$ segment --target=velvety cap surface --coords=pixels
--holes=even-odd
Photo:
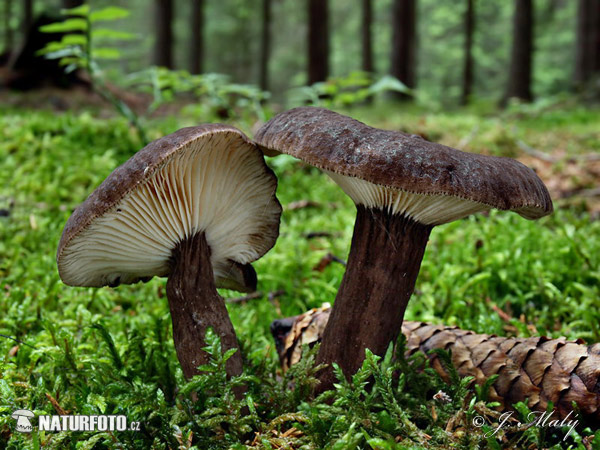
[[[465,214],[491,208],[515,211],[526,218],[535,219],[551,213],[553,209],[551,199],[546,187],[534,171],[514,159],[482,155],[464,152],[403,133],[373,128],[351,118],[322,108],[300,107],[279,114],[265,124],[257,133],[255,140],[263,150],[289,154],[326,171],[337,181],[341,176],[363,180],[378,186],[429,197],[442,196],[465,200],[465,204],[460,206]],[[458,218],[459,214],[449,213],[440,223]],[[366,190],[352,181],[350,189],[356,192]],[[386,193],[368,191],[367,196],[390,196]],[[486,206],[479,209],[470,202]],[[427,217],[428,223],[437,223],[434,219]],[[439,209],[439,201],[430,210]],[[392,199],[397,202],[405,199]]]

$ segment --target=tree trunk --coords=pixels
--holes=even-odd
[[[531,89],[532,64],[533,52],[533,29],[534,25],[533,4],[533,0],[515,0],[515,6],[513,22],[513,38],[510,67],[508,85],[505,100],[507,100],[514,97],[526,101],[531,101],[533,97]]]
[[[600,2],[598,2],[594,5],[596,6],[594,10],[595,16],[595,35],[594,33],[596,43],[595,48],[595,56],[594,71],[596,75],[600,74]]]
[[[464,56],[463,86],[462,93],[462,97],[461,101],[462,105],[467,105],[472,92],[473,78],[473,57],[472,52],[474,28],[475,28],[474,17],[474,0],[467,0],[467,7],[465,15],[465,33]]]
[[[326,80],[329,74],[329,42],[328,19],[328,0],[308,0],[308,84],[311,85],[317,82]]]
[[[372,37],[372,33],[371,31],[372,27],[373,15],[372,0],[362,0],[362,70],[371,74],[375,72],[373,58]]]
[[[173,14],[173,0],[155,0],[156,10],[155,9],[156,19],[156,32],[155,55],[155,64],[172,70],[173,66],[172,50],[173,42],[172,24]]]
[[[579,0],[577,18],[575,65],[574,81],[577,88],[583,87],[596,74],[600,74],[600,2],[597,0]]]
[[[13,31],[10,25],[10,21],[12,14],[12,0],[4,0],[4,44],[5,42],[4,52],[8,54],[12,52],[14,46]]]
[[[416,55],[416,0],[394,0],[392,6],[392,42],[391,65],[390,74],[410,88],[414,88],[416,79],[415,75]],[[394,93],[393,96],[398,99],[405,100],[411,97],[401,93]]]
[[[594,72],[596,75],[600,74],[600,1],[594,5],[596,6],[594,10],[595,16],[595,34],[594,32],[595,40],[595,55]]]
[[[83,0],[63,0],[62,3],[63,8],[65,9],[69,9],[77,7],[82,5],[86,2]]]
[[[263,0],[262,5],[262,22],[261,39],[260,62],[259,85],[262,90],[267,91],[269,88],[269,62],[271,46],[271,37],[270,33],[271,19],[271,10],[272,0]]]
[[[203,72],[204,46],[204,0],[192,0],[191,35],[192,42],[191,43],[191,53],[190,57],[191,65],[190,71],[194,74],[199,74]]]
[[[23,12],[22,33],[25,38],[26,37],[33,22],[33,0],[23,0]]]

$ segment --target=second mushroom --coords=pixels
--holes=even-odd
[[[372,128],[353,119],[322,108],[301,107],[279,114],[264,125],[254,138],[266,154],[287,153],[325,171],[355,201],[357,213],[347,267],[325,331],[316,362],[330,365],[320,375],[319,391],[331,389],[335,379],[330,363],[337,363],[347,376],[354,374],[364,359],[366,347],[378,355],[384,354],[389,344],[397,339],[407,304],[412,294],[431,229],[435,226],[494,208],[514,211],[528,219],[536,219],[552,212],[552,203],[546,187],[532,170],[513,159],[467,153],[403,133]]]

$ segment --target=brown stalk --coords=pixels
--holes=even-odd
[[[172,272],[167,281],[167,292],[173,327],[173,336],[177,355],[186,378],[190,378],[198,372],[196,367],[209,362],[208,354],[202,349],[205,345],[205,334],[208,327],[212,327],[221,340],[222,352],[232,348],[238,348],[237,338],[223,299],[219,295],[215,287],[213,269],[210,261],[211,251],[203,233],[198,233],[182,241],[173,249],[171,259]],[[242,371],[242,359],[239,350],[225,363],[228,376],[240,375]]]
[[[398,336],[406,307],[412,294],[430,232],[432,227],[420,224],[408,218],[378,209],[372,209],[359,205],[346,271],[336,298],[317,359],[317,364],[336,362],[348,377],[354,374],[364,361],[366,347],[379,356],[384,354],[390,342],[394,342]],[[332,388],[335,379],[331,364],[319,374],[320,383],[317,389],[318,393]],[[351,335],[346,330],[354,330]]]

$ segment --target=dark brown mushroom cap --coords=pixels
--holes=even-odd
[[[247,283],[254,284],[252,267],[245,265],[266,253],[274,244],[278,235],[281,206],[275,196],[277,178],[266,165],[258,148],[239,129],[223,124],[207,124],[182,129],[149,144],[110,174],[106,179],[72,214],[65,227],[58,246],[57,261],[60,276],[66,284],[82,286],[100,286],[108,284],[131,283],[148,278],[167,275],[171,248],[189,234],[205,230],[209,245],[221,246],[223,240],[230,239],[231,251],[211,247],[211,257],[217,280],[227,278],[223,284],[244,288]],[[238,211],[245,208],[253,209],[248,218]],[[236,237],[233,229],[227,229],[231,222],[242,235]],[[103,233],[109,239],[104,243],[98,235]],[[133,200],[142,191],[146,193],[142,199]],[[135,216],[137,212],[145,213],[143,220]],[[214,217],[205,218],[212,207]],[[102,266],[98,274],[94,273],[96,265]],[[215,162],[216,167],[204,167]],[[122,237],[114,236],[122,230]],[[77,274],[88,270],[85,276]],[[206,204],[209,197],[212,204]]]
[[[551,198],[545,186],[534,171],[514,159],[468,153],[399,132],[373,128],[351,118],[322,108],[300,107],[279,114],[262,126],[256,134],[255,141],[266,153],[279,152],[294,156],[313,166],[333,173],[364,180],[379,186],[430,196],[450,196],[483,204],[502,210],[514,210],[527,219],[535,219],[551,213],[553,209]]]

